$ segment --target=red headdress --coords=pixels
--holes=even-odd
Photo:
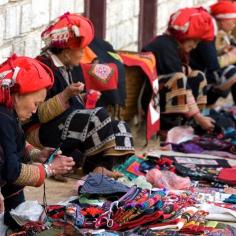
[[[199,7],[200,8],[187,8],[181,9],[171,15],[168,26],[168,32],[176,38],[177,40],[182,41],[189,39],[194,39],[202,41],[212,41],[214,37],[214,27],[212,18],[210,14],[203,8]]]
[[[50,69],[45,65],[35,59],[23,56],[18,57],[15,55],[13,55],[4,62],[4,63],[0,65],[0,104],[4,104],[8,107],[12,107],[13,105],[11,94],[12,92],[16,92],[20,94],[25,94],[35,92],[44,88],[48,88],[53,85],[54,77]]]
[[[223,0],[225,1],[220,1],[217,3],[210,6],[210,10],[212,15],[213,16],[217,19],[236,19],[236,4],[234,2]]]
[[[83,48],[85,47],[93,40],[94,36],[94,30],[92,22],[88,19],[78,14],[65,13],[65,14],[61,16],[46,29],[41,35],[43,41],[45,42],[46,46],[60,48]]]

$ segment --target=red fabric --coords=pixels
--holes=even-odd
[[[183,41],[189,39],[194,39],[202,41],[212,41],[214,38],[214,27],[211,15],[203,8],[199,7],[200,8],[184,8],[179,10],[173,14],[171,16],[168,25],[168,32],[180,41]]]
[[[40,176],[37,183],[36,183],[35,187],[39,187],[44,183],[46,176],[44,166],[41,164],[39,165],[38,166],[40,174]]]
[[[20,94],[25,94],[35,92],[44,88],[48,88],[52,86],[54,79],[52,72],[47,66],[40,62],[34,59],[27,57],[22,56],[18,57],[14,55],[9,58],[2,64],[0,66],[0,103],[6,105],[8,108],[13,106],[12,98],[10,94],[12,92],[16,92]]]
[[[232,184],[236,184],[236,169],[234,168],[223,168],[220,172],[219,177],[218,175],[218,179],[226,183]]]
[[[159,105],[155,99],[158,93],[158,80],[156,70],[155,59],[152,61],[153,54],[149,52],[141,53],[138,54],[133,56],[134,55],[124,52],[122,52],[118,55],[120,55],[123,61],[126,66],[137,66],[142,69],[142,70],[148,78],[148,80],[152,88],[153,94],[148,106],[146,128],[146,138],[147,140],[151,139],[151,137],[159,131],[160,125],[159,113],[160,113],[159,109]],[[149,65],[147,64],[147,60],[151,64]],[[145,62],[145,58],[146,60],[147,58],[146,63]]]
[[[104,64],[106,63],[103,64],[81,64],[81,66],[85,81],[85,85],[86,89],[90,89],[100,91],[105,91],[117,89],[118,83],[118,72],[116,64],[110,63]]]
[[[212,15],[217,19],[236,19],[236,3],[230,1],[226,1],[224,0],[210,6],[210,10]]]
[[[96,103],[100,96],[100,93],[97,91],[92,90],[91,92],[90,90],[86,96],[86,100],[85,107],[87,109],[94,109],[96,107]]]
[[[94,30],[92,22],[88,19],[78,14],[73,14],[68,12],[61,16],[44,31],[41,35],[42,38],[47,46],[61,48],[83,48],[85,47],[93,40],[94,36]]]

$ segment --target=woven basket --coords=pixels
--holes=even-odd
[[[141,89],[143,84],[144,78],[143,79],[144,76],[142,71],[139,67],[135,66],[130,67],[126,66],[125,68],[126,74],[126,92],[125,107],[121,109],[120,115],[121,119],[126,120],[126,121],[131,120],[137,113],[138,115],[138,100],[140,92]]]

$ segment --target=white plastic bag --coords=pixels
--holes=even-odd
[[[4,224],[4,214],[0,214],[0,236],[5,235],[6,235],[6,232],[7,228]]]
[[[14,209],[13,208],[10,212],[11,215],[18,224],[22,226],[23,225],[27,222],[30,221],[39,221],[42,214],[44,210],[42,206],[37,202],[39,201],[26,201],[22,203]]]

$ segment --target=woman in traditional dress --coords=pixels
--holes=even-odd
[[[236,42],[234,38],[231,33],[235,26],[236,20],[236,4],[230,1],[226,1],[224,0],[210,6],[210,12],[215,23],[217,30],[215,40],[211,42],[201,42],[196,49],[192,51],[190,59],[191,65],[194,68],[203,71],[206,75],[207,80],[208,84],[207,91],[207,96],[208,104],[211,105],[215,104],[219,97],[226,97],[231,91],[233,98],[235,104],[236,102]]]
[[[204,74],[199,71],[193,71],[188,65],[188,55],[192,49],[194,49],[200,41],[211,41],[214,37],[213,23],[210,15],[202,8],[183,8],[171,15],[168,26],[167,32],[160,36],[157,36],[154,40],[144,47],[143,51],[151,51],[155,55],[156,61],[156,66],[159,82],[161,117],[161,128],[167,128],[166,119],[172,116],[175,121],[174,121],[173,125],[178,125],[181,123],[175,122],[178,117],[193,118],[204,130],[211,130],[214,126],[212,118],[204,117],[199,110],[206,104],[206,96],[205,92],[206,86],[206,80]]]
[[[92,23],[86,18],[78,14],[66,13],[50,25],[42,34],[42,38],[47,46],[42,53],[37,59],[44,63],[52,69],[55,79],[53,86],[48,92],[46,100],[43,104],[41,104],[35,117],[26,126],[28,141],[37,146],[41,146],[60,147],[64,154],[69,155],[73,155],[78,151],[83,153],[86,158],[83,168],[85,173],[92,171],[102,172],[102,173],[113,176],[118,173],[108,171],[112,169],[114,160],[124,160],[124,158],[134,153],[133,141],[132,136],[125,122],[121,121],[112,121],[104,108],[100,107],[92,109],[85,109],[87,95],[84,95],[84,86],[74,72],[73,67],[79,65],[84,48],[90,43],[94,36],[94,31]],[[95,73],[102,73],[101,77],[107,74],[112,74],[112,71],[95,68]]]
[[[53,150],[52,149],[36,150],[30,145],[26,145],[24,133],[21,125],[35,113],[38,107],[44,100],[46,96],[46,89],[52,86],[53,82],[53,75],[48,67],[34,59],[26,57],[17,57],[15,54],[0,66],[0,185],[2,194],[4,198],[5,210],[4,220],[5,224],[14,228],[18,226],[11,217],[9,211],[17,206],[24,201],[24,194],[23,192],[24,186],[31,186],[38,187],[43,184],[45,178],[57,174],[64,174],[69,172],[75,164],[72,157],[58,156],[49,164],[43,164]]]

